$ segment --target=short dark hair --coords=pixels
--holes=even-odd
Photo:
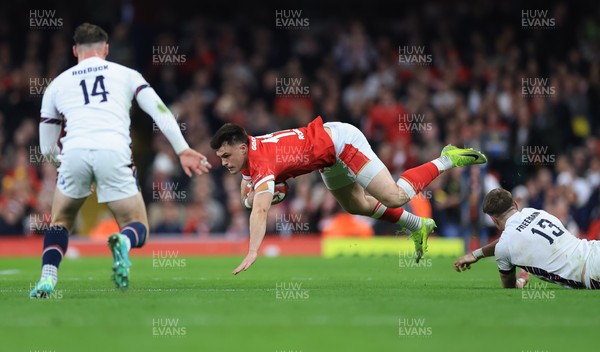
[[[212,149],[217,150],[224,144],[234,145],[239,144],[248,144],[248,135],[244,129],[240,126],[235,124],[227,123],[220,127],[210,141],[210,145]]]
[[[86,22],[78,26],[75,30],[73,38],[75,43],[79,45],[104,42],[105,44],[108,40],[108,36],[107,32],[100,27],[96,25],[92,24]]]
[[[512,196],[510,192],[502,188],[497,188],[490,191],[485,197],[483,201],[483,212],[491,216],[500,217],[512,208],[514,208],[514,202]]]

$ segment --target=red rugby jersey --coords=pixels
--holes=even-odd
[[[249,136],[248,167],[241,171],[245,180],[251,180],[255,188],[266,181],[274,180],[276,183],[285,181],[290,178],[309,173],[316,170],[333,165],[336,160],[335,149],[332,140],[325,130],[320,115],[305,127],[283,130],[260,136]]]

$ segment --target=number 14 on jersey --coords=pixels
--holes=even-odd
[[[104,80],[104,75],[99,75],[95,77],[94,82],[92,86],[91,96],[97,96],[99,95],[103,97],[99,102],[107,102],[107,95],[110,93],[105,89]],[[84,97],[84,105],[90,104],[90,99],[85,79],[82,79],[79,84],[82,89]]]

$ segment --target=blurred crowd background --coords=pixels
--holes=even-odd
[[[433,216],[438,225],[437,236],[492,238],[498,234],[479,208],[485,193],[498,185],[512,191],[520,206],[543,208],[559,217],[577,237],[598,238],[600,213],[600,5],[591,1],[501,2],[486,0],[408,2],[397,7],[390,5],[335,8],[297,3],[255,6],[232,3],[227,8],[196,10],[159,1],[114,1],[72,4],[57,2],[1,5],[0,22],[0,235],[36,233],[40,223],[48,220],[56,176],[55,168],[40,159],[37,132],[42,91],[51,79],[77,62],[71,52],[73,29],[85,20],[103,26],[110,35],[110,60],[132,67],[144,75],[175,115],[190,146],[208,156],[214,167],[209,176],[189,178],[183,173],[170,145],[148,116],[134,104],[131,114],[134,158],[153,233],[173,236],[218,237],[247,237],[249,213],[240,205],[239,189],[240,175],[229,175],[208,145],[212,133],[227,121],[243,125],[252,136],[305,125],[319,114],[326,121],[344,121],[359,127],[396,179],[407,169],[436,158],[446,143],[482,149],[489,157],[487,166],[457,169],[444,173],[405,207],[418,215]],[[268,232],[282,236],[297,234],[374,236],[393,235],[396,227],[367,218],[346,215],[325,188],[317,172],[288,181],[292,189],[285,201],[271,209]],[[111,225],[111,215],[89,205],[98,212],[93,224],[82,222],[74,234],[83,236]]]

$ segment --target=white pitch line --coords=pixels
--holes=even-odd
[[[142,292],[176,292],[191,291],[198,292],[196,291],[205,292],[229,292],[262,291],[268,292],[277,290],[275,289],[268,288],[262,289],[259,288],[255,289],[233,288],[215,289],[217,288],[196,288],[176,289],[160,288],[140,289],[130,288],[125,291]],[[57,291],[70,292],[117,292],[121,290],[115,289],[106,289],[57,289]],[[29,292],[29,290],[23,289],[0,289],[0,293],[16,293]]]
[[[0,270],[0,275],[12,275],[20,273],[20,270],[16,269],[9,269],[7,270]]]

